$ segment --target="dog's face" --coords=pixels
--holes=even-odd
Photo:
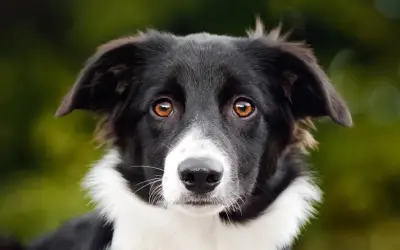
[[[194,42],[190,39],[211,39],[201,35],[197,37],[185,38],[180,41],[182,45],[178,46],[169,53],[161,54],[157,61],[168,62],[168,64],[154,64],[148,75],[143,78],[143,84],[137,91],[140,95],[133,99],[131,110],[124,114],[130,116],[135,113],[143,114],[136,123],[136,128],[131,135],[123,134],[123,138],[128,138],[128,152],[132,152],[133,148],[139,146],[143,152],[139,155],[143,161],[139,164],[164,169],[162,176],[162,196],[169,205],[207,205],[214,204],[215,209],[219,210],[238,198],[250,193],[255,183],[258,171],[257,165],[262,155],[268,132],[266,118],[271,111],[266,103],[270,102],[261,93],[269,94],[267,88],[263,88],[263,79],[251,71],[245,57],[238,52],[232,45],[211,41]],[[152,172],[145,179],[154,177]],[[141,110],[135,110],[141,104]]]
[[[257,199],[257,187],[267,189],[276,185],[279,178],[277,163],[286,148],[296,142],[297,124],[310,117],[329,116],[337,123],[348,126],[352,124],[348,110],[318,65],[310,50],[298,44],[285,42],[274,36],[254,35],[248,38],[237,38],[200,34],[181,37],[155,32],[149,32],[138,36],[112,41],[104,46],[90,59],[73,88],[66,97],[58,112],[59,117],[77,109],[93,110],[106,118],[103,128],[114,146],[118,149],[122,163],[115,168],[128,182],[133,194],[150,203],[197,214],[211,214],[244,207]]]

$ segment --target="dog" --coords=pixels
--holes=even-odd
[[[267,33],[259,19],[255,27],[245,38],[199,33],[182,36],[151,30],[111,41],[100,47],[85,65],[72,88],[63,100],[55,116],[62,117],[76,110],[90,111],[102,117],[97,133],[99,139],[107,145],[107,153],[94,165],[85,178],[84,185],[97,205],[96,211],[67,222],[56,231],[34,241],[26,247],[31,250],[76,250],[80,249],[107,250],[267,250],[290,249],[302,228],[315,213],[315,205],[321,202],[322,193],[315,183],[315,178],[306,163],[308,152],[317,145],[310,132],[314,128],[311,120],[327,116],[339,125],[351,127],[352,120],[348,107],[319,65],[310,47],[303,43],[291,42],[281,33],[279,27]]]

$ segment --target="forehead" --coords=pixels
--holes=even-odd
[[[173,44],[165,51],[157,56],[148,64],[147,75],[147,79],[152,85],[160,86],[164,83],[175,83],[181,86],[186,91],[194,90],[198,93],[202,91],[207,92],[212,91],[215,93],[223,87],[226,82],[231,80],[237,83],[248,82],[256,77],[243,53],[241,53],[236,44],[236,39],[229,37],[205,34],[196,34],[183,37],[174,37]]]

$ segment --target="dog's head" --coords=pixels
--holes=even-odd
[[[74,86],[66,96],[57,113],[58,117],[63,116],[74,110],[90,110],[103,116],[101,135],[118,150],[122,163],[115,167],[128,182],[131,189],[145,201],[191,212],[216,213],[233,208],[233,204],[243,206],[253,202],[258,187],[270,188],[277,184],[279,168],[277,163],[287,148],[293,145],[302,146],[313,143],[307,132],[301,125],[311,118],[327,116],[337,123],[349,127],[352,123],[348,109],[318,64],[311,50],[300,43],[292,43],[279,36],[279,30],[264,35],[261,24],[247,37],[233,37],[204,34],[195,34],[182,37],[151,31],[112,41],[101,47],[87,63]]]

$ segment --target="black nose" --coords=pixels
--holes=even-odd
[[[223,172],[223,168],[221,163],[215,160],[207,158],[190,158],[185,160],[179,165],[178,170],[179,176],[181,180],[185,186],[188,190],[198,194],[203,194],[214,190],[219,183],[222,177]]]

